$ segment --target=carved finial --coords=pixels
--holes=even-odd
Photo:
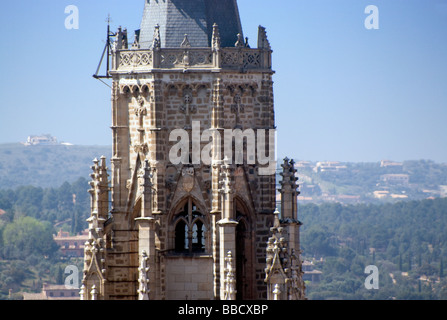
[[[83,284],[80,289],[79,295],[80,293],[80,298],[81,302],[83,300],[85,300],[85,295],[84,297],[85,293],[85,285]]]
[[[281,293],[280,289],[279,284],[275,284],[275,286],[273,292],[272,291],[274,298],[272,299],[276,301],[281,299],[279,299]]]
[[[215,49],[220,49],[221,45],[221,41],[219,29],[218,25],[215,22],[213,26],[212,43],[212,48]]]
[[[160,49],[161,47],[161,41],[160,30],[160,26],[157,24],[155,27],[153,40],[152,44],[152,48],[155,49]]]
[[[97,294],[96,285],[94,285],[92,286],[91,295],[91,300],[97,300]]]
[[[124,49],[128,49],[128,37],[127,28],[124,28],[123,32],[122,33],[122,48]]]
[[[276,209],[274,213],[274,228],[279,228],[280,226],[280,221],[279,219],[280,213],[278,209]]]
[[[258,49],[265,49],[270,50],[271,48],[269,41],[267,37],[266,30],[264,27],[260,26],[259,25],[258,34]]]
[[[132,45],[132,49],[138,49],[140,48],[139,39],[140,35],[140,31],[138,30],[136,30],[135,33],[134,43]]]
[[[190,42],[189,41],[188,36],[186,33],[184,36],[183,42],[182,40],[181,47],[184,48],[190,48],[191,46]]]
[[[125,28],[124,32],[121,26],[119,26],[116,35],[116,40],[114,45],[114,49],[117,50],[123,49],[127,49],[127,31]]]
[[[236,43],[235,42],[235,47],[244,47],[245,45],[244,39],[242,35],[242,34],[239,33],[237,36],[238,39]]]
[[[279,190],[282,192],[285,191],[284,187],[287,185],[291,187],[291,191],[300,193],[297,191],[298,187],[299,187],[297,181],[299,180],[296,176],[295,162],[294,159],[290,160],[286,157],[284,160],[284,162],[281,166],[283,169],[281,173],[280,174],[283,178],[280,184],[283,187]]]

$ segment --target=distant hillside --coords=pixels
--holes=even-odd
[[[65,182],[71,183],[82,177],[89,179],[90,169],[94,158],[98,158],[104,155],[110,160],[112,148],[108,146],[71,146],[59,145],[47,146],[41,145],[31,146],[27,146],[18,143],[16,144],[0,144],[0,189],[15,189],[16,187],[29,185],[41,187],[58,187]]]
[[[392,202],[406,200],[420,200],[430,198],[447,197],[447,164],[437,163],[427,160],[396,162],[386,161],[371,163],[312,162],[304,161],[297,162],[296,166],[301,192],[300,202],[308,203],[339,202],[343,203],[386,202]]]
[[[376,205],[368,204],[344,205],[333,203],[300,205],[299,218],[303,223],[301,230],[301,241],[304,259],[313,271],[320,271],[321,281],[311,281],[312,277],[307,277],[307,297],[311,300],[330,300],[334,299],[353,300],[386,300],[390,299],[405,300],[447,300],[447,278],[445,268],[447,253],[447,198],[430,200],[409,201]],[[380,274],[379,280],[380,286],[379,290],[367,290],[365,286],[365,268],[369,265],[377,266]]]
[[[447,164],[441,164],[425,160],[397,162],[386,161],[371,163],[353,163],[297,161],[296,166],[301,191],[300,204],[313,203],[338,202],[349,204],[370,202],[375,203],[392,202],[406,200],[420,200],[430,198],[447,197]],[[52,187],[59,187],[65,182],[72,183],[81,177],[89,180],[93,158],[106,156],[109,168],[112,150],[112,146],[79,146],[57,145],[35,145],[27,146],[18,144],[0,144],[0,189],[14,189],[21,186]],[[278,174],[277,179],[278,184],[281,178]]]

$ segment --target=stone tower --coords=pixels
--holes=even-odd
[[[278,269],[266,268],[269,264],[268,254],[274,255],[274,244],[269,237],[277,234],[279,219],[275,216],[276,190],[274,142],[275,122],[274,114],[271,48],[264,28],[260,26],[257,48],[251,48],[243,35],[236,0],[145,0],[141,29],[135,32],[134,39],[130,40],[126,30],[118,28],[112,50],[112,118],[113,150],[110,175],[104,158],[94,161],[91,185],[92,211],[89,219],[90,237],[86,244],[82,299],[178,300],[223,299],[273,299],[273,289],[292,278],[290,268],[282,264],[284,279],[272,276]],[[301,276],[298,224],[296,220],[296,181],[287,176],[294,184],[283,183],[283,194],[287,233],[286,240],[296,258],[294,272]]]

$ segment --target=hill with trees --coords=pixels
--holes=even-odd
[[[16,144],[0,144],[0,189],[14,189],[21,186],[50,187],[59,187],[65,182],[72,183],[81,177],[88,178],[91,171],[91,167],[93,159],[98,158],[104,155],[110,160],[112,148],[105,146],[78,146],[56,145],[35,145],[27,146],[18,143]]]
[[[421,160],[389,165],[381,163],[351,163],[337,164],[335,169],[313,164],[298,166],[301,196],[313,199],[299,202],[299,219],[304,223],[301,230],[301,240],[304,259],[313,262],[315,269],[323,271],[320,283],[307,282],[307,294],[310,299],[447,299],[447,281],[445,268],[447,260],[447,201],[441,187],[447,185],[447,165]],[[25,146],[18,144],[0,145],[0,299],[20,299],[20,292],[40,292],[43,283],[63,284],[63,269],[68,264],[76,264],[82,271],[82,259],[75,260],[62,257],[52,237],[60,229],[74,235],[85,229],[90,211],[89,187],[88,182],[93,158],[105,155],[109,160],[111,156],[111,147],[53,146]],[[380,290],[367,290],[363,284],[367,275],[363,272],[368,265],[377,265],[380,275]],[[386,191],[390,194],[404,194],[407,198],[383,199],[373,197],[376,190]],[[408,176],[408,181],[394,183],[382,178],[394,174]],[[356,204],[347,204],[339,195],[354,196]]]
[[[375,205],[371,204],[345,205],[334,203],[301,205],[299,211],[300,220],[304,223],[302,227],[302,242],[303,256],[306,260],[313,261],[316,269],[323,272],[321,283],[308,283],[307,295],[312,299],[447,299],[447,278],[444,269],[447,259],[447,198],[440,199],[400,202],[392,204]],[[377,265],[380,275],[380,290],[367,290],[364,285],[367,276],[364,272],[367,265]]]
[[[0,218],[0,299],[21,299],[19,292],[40,292],[43,283],[56,284],[63,284],[63,271],[68,264],[77,266],[82,271],[82,259],[66,258],[62,256],[52,236],[60,229],[75,235],[88,227],[86,220],[90,212],[90,204],[88,191],[89,187],[87,180],[80,178],[72,184],[65,182],[58,188],[45,188],[29,186],[14,189],[0,190],[0,207],[2,211]],[[9,296],[9,290],[12,290],[12,297]]]
[[[301,241],[304,260],[313,261],[316,269],[322,271],[322,280],[318,283],[307,282],[307,296],[311,299],[447,299],[447,279],[445,269],[447,258],[447,198],[381,204],[367,204],[347,205],[332,203],[299,205],[299,217],[303,224],[301,231]],[[0,191],[0,206],[4,212],[0,217],[0,299],[8,298],[9,289],[13,290],[13,298],[20,298],[19,292],[39,292],[43,282],[57,284],[63,283],[62,271],[67,264],[77,264],[82,271],[82,259],[72,260],[62,257],[52,238],[59,228],[74,234],[87,228],[86,219],[89,215],[88,180],[81,178],[71,184],[65,183],[59,188],[22,187]],[[363,272],[368,265],[376,265],[380,273],[380,290],[367,290],[363,284],[367,275]]]
[[[307,203],[339,202],[347,204],[360,203],[376,203],[393,202],[405,200],[419,200],[447,196],[447,164],[438,163],[428,160],[413,160],[399,163],[387,161],[364,163],[316,162],[301,161],[297,163],[297,168],[302,198],[302,202]]]

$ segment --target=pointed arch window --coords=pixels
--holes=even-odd
[[[178,253],[190,253],[188,254],[205,252],[205,236],[206,232],[205,217],[203,213],[198,208],[191,198],[186,203],[180,211],[175,217],[175,251]]]

